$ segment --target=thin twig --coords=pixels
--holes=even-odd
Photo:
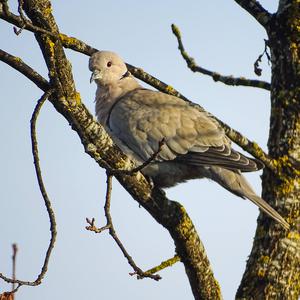
[[[268,42],[265,38],[264,40],[265,44],[264,50],[258,57],[254,63],[254,71],[257,76],[261,76],[262,72],[262,70],[259,65],[262,59],[263,55],[266,55],[268,63],[269,64],[270,64],[271,58],[269,53],[268,52]]]
[[[27,21],[29,21],[26,17],[23,11],[24,0],[18,0],[18,11],[19,13],[21,18],[26,25]]]
[[[144,272],[147,274],[154,274],[164,269],[173,265],[181,260],[179,256],[177,254],[173,256],[173,257],[162,262],[157,266],[154,267]],[[133,273],[132,275],[134,275]]]
[[[47,90],[39,100],[34,110],[31,120],[31,134],[32,150],[34,161],[35,169],[39,187],[44,200],[45,205],[48,213],[50,224],[51,239],[47,250],[42,268],[40,273],[37,277],[35,281],[26,281],[9,278],[0,273],[0,278],[9,283],[17,283],[18,285],[15,291],[22,285],[33,286],[40,285],[47,271],[49,261],[56,239],[57,232],[56,229],[56,223],[55,216],[54,212],[52,208],[51,202],[48,196],[44,185],[39,162],[38,146],[37,142],[36,133],[36,122],[41,108],[44,103],[47,99],[52,94],[53,90]]]
[[[132,258],[129,254],[120,240],[114,228],[112,217],[110,211],[111,196],[112,186],[112,176],[108,171],[107,174],[107,182],[106,199],[104,208],[106,220],[107,221],[106,225],[98,229],[95,225],[95,219],[89,220],[87,217],[86,220],[88,222],[89,226],[86,227],[87,230],[92,231],[96,233],[99,233],[105,230],[109,230],[109,233],[112,237],[118,246],[130,265],[133,269],[134,273],[138,274],[139,278],[143,278],[147,277],[153,279],[157,281],[161,279],[162,278],[158,275],[148,274],[142,271],[136,264]]]
[[[25,17],[23,12],[22,9],[19,9],[20,7],[20,2],[19,2],[18,10],[20,14],[20,16],[18,16],[14,14],[9,10],[8,1],[6,0],[0,0],[0,2],[2,5],[3,10],[2,12],[0,8],[0,18],[22,29],[26,29],[32,32],[37,33],[43,33],[49,35],[53,37],[56,37],[56,35],[52,33],[51,32],[39,27],[32,24],[32,22]],[[16,33],[17,29],[14,29],[15,33]]]
[[[46,255],[42,269],[36,280],[35,279],[36,284],[40,284],[45,275],[46,274],[50,257],[52,251],[56,240],[57,231],[56,230],[56,224],[55,215],[52,207],[51,202],[47,194],[46,189],[43,182],[39,160],[38,145],[36,135],[36,122],[40,111],[42,106],[46,100],[50,97],[54,90],[49,90],[41,97],[36,106],[33,113],[31,120],[31,132],[32,150],[34,161],[35,169],[37,177],[40,190],[43,197],[46,208],[48,213],[50,224],[51,239],[47,250]]]
[[[24,16],[23,7],[22,9],[24,2],[24,0],[18,0],[18,11],[23,22],[23,24],[19,30],[15,27],[13,28],[16,35],[22,34],[21,33],[25,28],[28,21],[25,15]]]
[[[110,174],[111,175],[133,175],[133,174],[143,170],[146,167],[150,164],[155,161],[161,151],[163,146],[165,143],[165,139],[162,139],[158,144],[158,149],[145,161],[140,165],[130,170],[116,169],[107,169],[107,170]]]
[[[58,35],[54,33],[34,25],[29,21],[27,21],[25,28],[26,29],[34,33],[40,33],[48,35],[55,39],[60,39],[64,47],[84,54],[89,56],[100,50],[94,48],[80,40],[74,37],[71,37],[65,34],[61,33]],[[135,67],[129,64],[126,64],[129,71],[136,77],[161,91],[178,97],[187,100],[187,98],[180,93],[171,86],[163,82],[151,75],[146,72],[140,68]],[[23,25],[22,19],[18,16],[10,12],[6,0],[0,0],[3,5],[3,11],[0,10],[0,18],[4,20],[21,28]]]
[[[16,35],[20,35],[22,31],[26,28],[26,27],[25,23],[21,28],[18,29],[18,28],[14,26],[13,28],[14,32]]]
[[[163,146],[165,142],[165,141],[164,137],[158,144],[158,149],[145,161],[140,165],[131,169],[113,169],[106,161],[99,158],[100,161],[101,159],[101,163],[108,173],[113,176],[122,175],[132,175],[140,171],[141,171],[150,164],[155,161]],[[94,224],[94,219],[91,220],[87,218],[86,221],[94,228],[93,231],[95,231],[95,229],[92,224]],[[105,225],[104,227],[100,228],[97,229],[98,233],[106,229],[107,229]],[[91,154],[92,153],[91,149],[87,148],[86,147],[86,152]]]
[[[16,243],[15,242],[12,246],[13,253],[12,256],[12,279],[15,280],[16,280],[16,260],[18,248]],[[15,286],[15,282],[13,282],[12,285],[12,291],[14,291],[16,287]],[[13,297],[14,299],[14,296]]]
[[[35,33],[35,32],[46,34],[56,39],[60,39],[64,47],[72,49],[79,52],[90,56],[98,50],[88,45],[82,41],[76,38],[67,36],[67,35],[61,33],[58,35],[54,33],[38,27],[27,21],[26,29]],[[152,76],[140,68],[135,67],[129,64],[126,64],[128,69],[134,76],[152,86],[163,92],[170,94],[183,99],[188,100],[187,98],[171,86],[167,84]],[[210,76],[216,81],[220,81],[226,84],[231,85],[237,85],[252,86],[265,89],[270,90],[269,83],[263,81],[255,80],[251,80],[240,77],[241,78],[236,78],[229,76],[223,76],[215,72],[212,72],[198,66],[199,70],[196,70],[202,73]],[[15,15],[8,10],[8,6],[6,4],[6,12],[0,13],[0,18],[18,26],[22,27],[23,23],[21,18]],[[193,60],[189,57],[191,61],[190,65],[193,66]],[[0,0],[2,2],[7,2],[4,0]]]
[[[247,79],[243,77],[224,76],[216,72],[213,72],[204,68],[203,68],[196,64],[195,60],[186,53],[182,40],[181,34],[179,28],[174,24],[172,24],[172,31],[177,39],[178,43],[178,48],[182,56],[186,62],[188,67],[194,72],[198,72],[212,77],[214,81],[218,82],[218,81],[231,86],[244,86],[260,88],[267,90],[270,90],[270,85],[268,82],[257,80]]]

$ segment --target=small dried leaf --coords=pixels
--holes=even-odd
[[[7,292],[2,293],[4,294],[0,294],[0,300],[13,300],[14,298],[14,297],[13,293]]]
[[[260,61],[261,63],[261,58],[262,56],[261,54],[255,62],[254,65],[254,71],[257,76],[261,76],[262,72],[262,70],[259,66]]]

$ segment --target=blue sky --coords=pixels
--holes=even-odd
[[[172,85],[186,96],[253,140],[257,141],[266,151],[269,119],[269,95],[267,91],[244,87],[228,87],[203,75],[195,74],[188,70],[177,49],[177,43],[169,28],[173,22],[181,29],[186,50],[200,65],[223,74],[255,78],[253,63],[264,48],[265,32],[253,18],[233,1],[152,1],[89,1],[87,5],[80,1],[58,1],[53,2],[53,13],[62,32],[79,38],[98,49],[116,51],[129,63],[142,68],[153,75]],[[116,245],[106,232],[96,235],[85,230],[85,217],[95,217],[99,226],[105,223],[103,211],[105,188],[105,173],[86,155],[78,137],[71,129],[66,120],[55,111],[51,104],[45,103],[38,122],[38,134],[42,169],[46,186],[57,217],[58,238],[49,266],[49,270],[42,285],[34,288],[22,287],[17,295],[17,299],[146,299],[193,299],[183,266],[179,263],[159,274],[164,278],[158,282],[147,280],[137,280],[127,274],[132,271]],[[20,246],[17,261],[17,274],[19,279],[33,280],[40,271],[49,239],[49,225],[46,212],[35,179],[29,139],[29,121],[36,102],[42,92],[23,76],[4,64],[0,62],[0,84],[2,99],[0,115],[2,142],[1,153],[0,256],[0,272],[10,275],[11,269],[11,244],[15,242]],[[197,180],[166,190],[169,198],[179,201],[185,206],[195,225],[207,251],[216,277],[220,282],[225,300],[232,299],[242,276],[253,239],[258,211],[254,205],[231,194],[214,183],[204,180]],[[174,255],[174,244],[167,231],[155,222],[126,192],[118,183],[114,180],[112,200],[112,214],[116,229],[127,249],[141,268],[147,269]],[[1,48],[21,58],[47,78],[47,70],[33,35],[24,31],[18,36],[14,35],[11,25],[0,21]],[[89,83],[88,57],[66,49],[67,56],[72,64],[76,86],[88,108],[94,113],[95,85]],[[260,193],[260,172],[246,175],[256,191]],[[269,66],[263,61],[263,75],[261,79],[270,80]],[[276,2],[260,1],[273,13],[276,9]],[[7,285],[0,281],[0,291],[7,289]],[[10,1],[10,6],[15,10],[15,1]]]

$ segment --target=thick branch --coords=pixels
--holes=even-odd
[[[160,190],[152,190],[150,185],[140,172],[132,175],[117,175],[116,177],[132,196],[160,223],[167,228],[174,239],[179,256],[184,258],[183,261],[196,299],[220,299],[220,294],[219,287],[215,280],[202,244],[190,219],[184,209],[179,203],[168,200]],[[74,82],[72,78],[70,65],[64,54],[61,42],[52,38],[48,35],[37,33],[36,37],[38,41],[49,69],[50,78],[56,89],[56,97],[51,100],[56,109],[64,115],[80,136],[87,152],[101,165],[103,160],[107,161],[112,169],[119,169],[132,168],[133,164],[129,160],[113,143],[102,127],[95,121],[80,101],[80,97],[75,88]],[[26,0],[24,8],[27,14],[31,19],[34,26],[38,26],[46,29],[56,34],[59,34],[53,16],[49,13],[51,5],[49,1],[45,0],[40,1],[36,0]]]
[[[176,25],[172,24],[172,31],[176,37],[178,42],[178,48],[180,51],[182,56],[186,62],[188,67],[194,72],[198,72],[208,76],[212,77],[214,81],[218,82],[219,81],[227,85],[234,86],[244,86],[260,88],[267,90],[270,90],[270,83],[264,81],[248,79],[241,77],[225,76],[218,73],[206,69],[196,64],[195,60],[191,57],[188,54],[185,50],[182,40],[181,34],[179,29]]]
[[[271,18],[271,14],[258,2],[260,1],[252,0],[234,0],[234,1],[247,11],[266,29],[267,26]]]
[[[130,170],[134,170],[134,164],[130,162],[113,143],[102,127],[94,119],[87,110],[83,104],[77,105],[70,110],[65,99],[61,99],[62,103],[56,103],[56,107],[67,119],[80,136],[87,153],[96,160],[101,167],[108,167],[108,162],[111,169],[123,169],[128,168],[130,176],[122,176],[122,171],[118,174],[118,178],[121,183],[137,201],[151,213],[155,219],[165,227],[166,221],[172,229],[170,218],[162,222],[159,210],[167,205],[163,203],[173,203],[168,207],[174,215],[174,210],[181,212],[174,221],[174,226],[177,233],[177,237],[174,243],[179,246],[182,242],[186,240],[186,234],[188,234],[189,238],[197,241],[193,248],[192,245],[181,246],[178,255],[185,255],[186,259],[188,273],[192,282],[193,290],[202,297],[196,297],[196,299],[206,299],[205,294],[208,290],[209,294],[214,292],[218,293],[218,297],[213,299],[219,299],[219,287],[212,274],[207,257],[204,251],[204,248],[197,234],[191,221],[182,207],[179,203],[169,201],[160,191],[151,191],[151,188],[140,172],[136,174]],[[190,221],[188,223],[181,221],[184,218]],[[30,284],[30,282],[21,281],[22,284]],[[186,231],[187,223],[190,234]],[[163,216],[166,217],[170,214],[164,213]],[[159,202],[162,206],[156,207]],[[194,264],[197,260],[200,265]],[[195,272],[200,274],[195,277]],[[194,256],[188,257],[189,253]],[[205,275],[202,278],[201,274]]]

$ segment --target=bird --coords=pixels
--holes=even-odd
[[[264,200],[256,194],[242,173],[259,170],[264,167],[263,163],[256,159],[247,157],[232,148],[230,139],[226,135],[224,130],[211,114],[180,98],[155,90],[151,90],[143,87],[128,70],[126,65],[120,56],[110,51],[97,51],[89,58],[89,68],[91,72],[90,83],[95,82],[97,86],[95,101],[95,113],[98,120],[121,150],[139,166],[149,161],[141,171],[156,187],[163,189],[168,188],[192,179],[208,178],[239,197],[249,199],[270,217],[274,219],[286,229],[289,229],[289,225],[281,215]]]

